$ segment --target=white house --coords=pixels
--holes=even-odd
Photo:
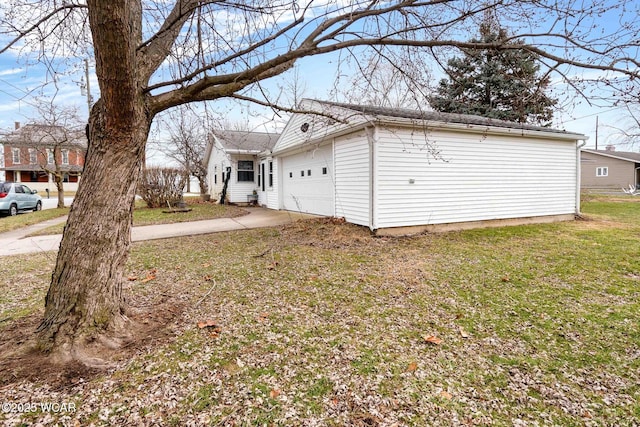
[[[258,153],[267,152],[272,149],[279,135],[259,132],[233,131],[217,131],[212,133],[203,159],[208,166],[209,189],[213,197],[219,200],[224,192],[226,199],[232,203],[247,203],[249,196],[258,191],[263,195],[269,183],[271,183],[267,161],[259,162]]]
[[[500,224],[553,221],[571,219],[579,212],[580,145],[584,135],[535,126],[464,115],[353,105],[305,99],[299,108],[315,114],[294,114],[271,151],[264,151],[259,157],[262,176],[269,175],[266,185],[261,185],[260,204],[268,207],[344,218],[348,222],[368,227],[380,234],[401,234],[433,229],[463,228]]]

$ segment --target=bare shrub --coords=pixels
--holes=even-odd
[[[173,206],[182,200],[183,190],[186,184],[187,176],[184,170],[176,168],[149,167],[144,169],[138,187],[138,193],[146,203],[149,208],[155,208],[169,205]]]

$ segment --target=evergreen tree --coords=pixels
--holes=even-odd
[[[444,112],[477,115],[504,120],[548,126],[552,120],[553,108],[557,101],[544,93],[550,82],[549,77],[538,77],[540,66],[537,55],[524,49],[501,48],[483,50],[465,49],[463,57],[454,57],[448,61],[446,71],[448,78],[440,81],[435,95],[428,98],[431,107],[438,111]],[[471,43],[493,43],[507,45],[525,45],[521,40],[507,41],[508,35],[506,31],[493,23],[486,20],[480,27],[480,39],[472,39]]]

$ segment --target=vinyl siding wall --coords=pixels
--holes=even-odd
[[[274,153],[278,153],[294,147],[301,147],[307,144],[320,143],[320,140],[324,140],[326,136],[342,129],[346,129],[356,123],[364,120],[361,115],[353,115],[353,111],[349,118],[350,124],[335,121],[329,117],[315,114],[294,114],[290,119],[277,142],[273,150]],[[331,115],[333,110],[335,110],[334,115],[338,117],[344,116],[344,110],[337,107],[333,107],[319,104],[307,99],[301,108],[311,111],[324,112]],[[306,123],[309,124],[305,132],[301,130],[302,125]]]
[[[622,160],[582,151],[581,154],[581,187],[587,189],[606,189],[606,188],[619,190],[636,184],[636,173],[635,169],[636,165],[634,162]],[[608,176],[596,176],[596,169],[602,167],[608,167]],[[610,154],[615,155],[615,151]]]
[[[576,141],[549,141],[535,138],[483,135],[462,132],[434,131],[425,136],[421,131],[378,128],[376,134],[376,175],[375,179],[376,199],[373,228],[405,226],[567,214],[576,213]],[[439,157],[433,155],[430,149],[438,150]]]
[[[208,165],[208,177],[211,197],[219,201],[223,186],[223,173],[228,165],[230,167],[230,161],[228,157],[221,147],[216,143],[212,149],[211,156]],[[216,174],[218,178],[214,178]]]
[[[344,217],[347,222],[370,227],[370,199],[371,195],[370,188],[371,175],[369,142],[366,133],[362,131],[342,138],[336,139],[334,151],[335,159],[335,213],[335,217]]]
[[[258,189],[257,183],[258,177],[258,171],[259,163],[255,155],[232,155],[232,163],[231,165],[232,169],[230,181],[229,181],[227,194],[231,203],[247,203],[247,196],[253,194],[253,191]],[[238,181],[238,161],[240,160],[253,161],[253,181]]]
[[[224,151],[222,147],[216,144],[213,148],[208,166],[208,176],[211,196],[219,201],[223,187],[223,173],[229,165],[231,168],[231,176],[228,184],[227,193],[228,200],[232,203],[247,203],[247,195],[252,194],[257,188],[257,180],[259,163],[254,155],[229,155]],[[237,170],[238,160],[248,160],[253,161],[254,173],[254,181],[248,182],[238,181],[238,172]],[[214,184],[215,179],[213,174],[217,166],[217,183]]]

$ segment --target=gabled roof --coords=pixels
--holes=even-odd
[[[32,124],[27,124],[15,130],[0,137],[0,142],[8,145],[19,146],[61,146],[82,148],[86,148],[87,144],[85,132],[81,130],[71,129],[56,125]]]
[[[475,125],[513,129],[546,132],[560,134],[574,135],[583,137],[585,136],[552,128],[528,124],[501,120],[474,115],[470,115],[451,113],[446,113],[435,111],[417,110],[402,108],[393,108],[341,103],[327,101],[311,100],[323,104],[351,110],[382,121],[389,118],[394,118],[432,122],[453,123],[469,125]]]
[[[558,141],[576,141],[589,139],[584,135],[545,127],[506,121],[471,115],[444,113],[434,111],[379,107],[367,105],[350,104],[310,99],[302,99],[297,112],[291,117],[273,151],[279,153],[300,149],[305,146],[320,143],[334,137],[352,132],[357,129],[378,126],[407,127],[423,131],[432,130],[441,130],[451,132],[467,132],[485,135],[496,135],[540,138]]]
[[[618,160],[628,161],[636,163],[640,163],[640,152],[624,152],[608,150],[601,150],[583,149],[582,151],[611,158],[620,159]]]
[[[214,136],[227,153],[238,153],[257,154],[264,151],[271,150],[274,146],[280,134],[262,132],[236,131],[223,130],[213,132]]]

